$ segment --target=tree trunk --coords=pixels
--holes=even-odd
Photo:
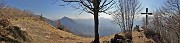
[[[94,16],[95,27],[94,28],[95,34],[95,38],[94,43],[99,43],[99,39],[98,26],[98,13],[95,13]]]
[[[94,12],[94,24],[95,22],[94,26],[95,25],[94,29],[95,33],[95,36],[94,43],[100,43],[99,39],[98,26],[99,22],[98,18],[99,6],[99,2],[100,4],[99,0],[94,0],[93,6],[94,4],[94,10],[93,8]]]

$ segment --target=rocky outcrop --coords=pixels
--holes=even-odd
[[[21,30],[21,28],[16,26],[11,25],[10,21],[7,20],[9,19],[3,19],[1,20],[0,21],[0,42],[14,43],[28,42],[29,42],[29,39],[27,38],[28,36],[26,32]]]
[[[124,43],[125,41],[125,40],[124,36],[117,34],[115,34],[114,38],[111,39],[111,43]]]

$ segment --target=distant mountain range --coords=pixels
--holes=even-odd
[[[99,20],[99,26],[102,27],[119,27],[117,25],[113,24],[112,20],[106,18],[100,17]],[[92,26],[94,26],[94,19],[74,19],[74,21],[80,24],[84,24]]]
[[[59,21],[60,21],[62,25],[66,27],[66,31],[67,30],[75,34],[82,36],[89,36],[87,37],[92,36],[94,36],[94,19],[72,19],[68,17],[63,17],[63,18],[56,20]],[[99,18],[99,22],[100,20],[99,25],[99,32],[100,36],[104,36],[111,35],[117,33],[119,33],[121,31],[118,26],[113,24],[110,19],[103,18]],[[56,23],[54,21],[48,20],[47,20],[50,24],[56,27]]]

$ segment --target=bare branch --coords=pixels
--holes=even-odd
[[[71,4],[71,2],[66,3],[68,4],[58,5],[61,6],[65,6]]]
[[[114,1],[112,0],[108,3],[100,6],[100,8],[102,8],[112,3]]]

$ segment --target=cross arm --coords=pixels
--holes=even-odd
[[[152,13],[142,13],[140,14],[145,14],[152,15]]]

